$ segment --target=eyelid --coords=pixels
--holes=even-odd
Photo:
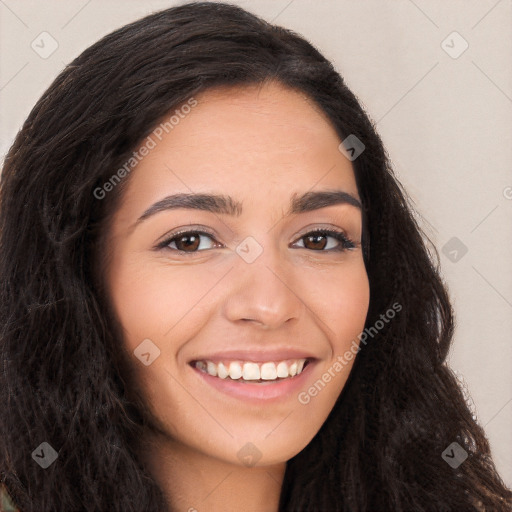
[[[304,228],[299,231],[297,238],[300,238],[312,232],[321,231],[332,231],[343,234],[348,240],[350,237],[345,229],[335,226],[328,224],[310,224]]]
[[[191,232],[200,234],[204,234],[209,236],[217,242],[217,236],[214,231],[204,226],[200,225],[189,225],[182,228],[176,228],[176,230],[172,230],[161,237],[155,244],[154,249],[159,249],[169,244],[171,239]]]

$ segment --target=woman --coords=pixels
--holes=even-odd
[[[452,313],[447,294],[372,124],[331,64],[303,39],[289,31],[271,25],[235,6],[199,2],[161,11],[107,35],[67,66],[34,108],[5,159],[0,192],[2,411],[1,478],[20,511],[65,510],[190,510],[300,511],[510,510],[512,496],[496,472],[482,428],[473,419],[455,379],[445,362],[453,331]]]

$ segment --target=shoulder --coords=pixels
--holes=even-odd
[[[0,512],[20,512],[18,508],[14,504],[4,484],[0,484]]]

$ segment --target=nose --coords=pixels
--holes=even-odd
[[[272,249],[267,246],[256,260],[250,263],[237,256],[235,266],[230,274],[230,291],[223,305],[224,315],[228,320],[235,323],[250,322],[266,329],[275,329],[288,322],[297,321],[305,309],[305,303],[301,293],[299,275],[300,269],[294,268],[284,260],[278,249]]]

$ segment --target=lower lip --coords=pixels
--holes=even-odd
[[[299,375],[274,382],[269,381],[264,383],[254,383],[238,380],[233,380],[228,377],[224,379],[218,377],[214,377],[194,367],[191,367],[197,375],[214,388],[228,395],[247,401],[274,401],[287,399],[292,395],[305,387],[306,382],[310,375],[315,364],[315,361],[310,361]]]

